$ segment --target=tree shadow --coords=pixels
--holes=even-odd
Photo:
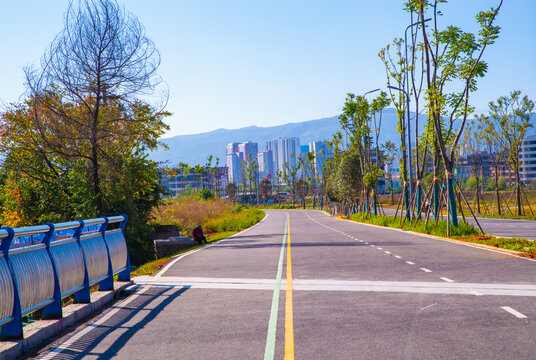
[[[61,360],[70,360],[81,359],[87,356],[96,357],[100,359],[109,359],[115,356],[139,330],[143,329],[147,324],[154,320],[157,315],[167,306],[191,287],[186,286],[179,288],[173,288],[169,287],[161,288],[153,287],[145,293],[137,295],[138,299],[124,307],[102,324],[88,323],[81,332],[90,327],[94,328],[75,341],[60,353],[55,354],[53,358]],[[93,351],[103,340],[119,329],[124,329],[120,336],[103,352]],[[125,325],[135,316],[143,312],[148,312],[138,321],[132,325]],[[148,311],[149,306],[153,301],[163,299],[158,305]],[[169,290],[171,294],[166,294]]]

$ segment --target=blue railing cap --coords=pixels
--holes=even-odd
[[[40,225],[36,226],[28,227],[17,228],[13,228],[14,234],[15,237],[19,237],[26,236],[41,234],[50,231],[51,227],[48,225]]]
[[[106,222],[106,219],[104,218],[96,218],[94,219],[82,220],[84,226],[87,226],[98,225],[102,224]]]
[[[125,220],[125,217],[122,215],[118,216],[108,217],[108,223],[115,223],[120,222]]]
[[[71,221],[73,222],[65,222],[61,223],[53,224],[55,231],[59,231],[72,229],[80,227],[80,223],[76,221]]]

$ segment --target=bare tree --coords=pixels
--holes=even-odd
[[[48,138],[48,147],[66,158],[87,161],[98,213],[103,211],[101,180],[101,169],[105,158],[110,156],[110,151],[104,151],[104,145],[113,142],[123,143],[127,140],[135,140],[147,147],[157,147],[156,137],[152,137],[146,132],[162,133],[162,128],[148,119],[156,114],[161,114],[143,100],[153,95],[161,81],[156,72],[160,62],[160,56],[153,42],[147,38],[143,27],[136,17],[112,0],[79,0],[70,4],[65,15],[64,28],[56,37],[42,58],[40,70],[25,69],[30,95],[41,108],[45,107],[57,117],[61,123]],[[42,120],[43,116],[35,110],[35,127],[41,132],[49,124]],[[115,111],[110,111],[109,106],[114,106]]]

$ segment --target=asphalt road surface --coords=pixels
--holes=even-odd
[[[526,220],[518,220],[495,218],[483,218],[477,217],[478,222],[484,231],[488,234],[506,237],[518,237],[532,240],[536,240],[536,221]],[[384,209],[386,215],[394,215],[396,211],[395,209]],[[469,215],[465,214],[468,222],[476,226],[474,219]],[[459,220],[461,221],[463,217],[459,216]]]
[[[137,291],[94,319],[58,341],[39,355],[40,359],[304,359],[536,359],[536,263],[530,259],[516,257],[505,251],[419,236],[396,230],[378,228],[330,217],[319,211],[271,210],[261,223],[234,237],[176,258],[155,276],[136,277]]]

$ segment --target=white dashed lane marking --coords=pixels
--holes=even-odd
[[[502,309],[517,317],[518,318],[523,319],[527,318],[527,316],[508,306],[503,306]]]
[[[440,277],[440,279],[446,282],[453,282],[455,281],[446,277]]]
[[[421,268],[419,269],[427,273],[433,272],[432,271],[426,268]]]
[[[415,263],[411,261],[406,261],[407,264],[411,265],[415,265]]]

